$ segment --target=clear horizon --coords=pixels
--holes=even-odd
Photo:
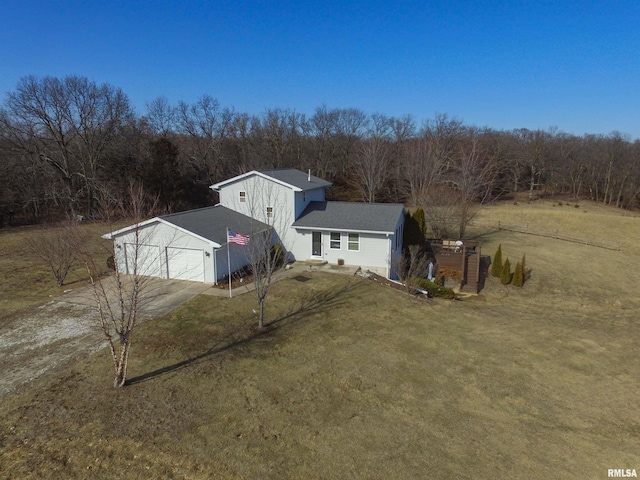
[[[162,95],[174,105],[181,101],[192,103],[205,94],[215,97],[222,106],[257,115],[270,108],[287,108],[309,115],[322,104],[332,108],[358,108],[370,115],[376,112],[391,116],[412,115],[418,125],[441,112],[471,125],[499,130],[556,128],[575,135],[621,133],[633,140],[640,138],[640,28],[640,3],[631,1],[601,2],[537,2],[515,5],[505,2],[405,2],[392,5],[381,1],[340,3],[320,2],[176,2],[52,2],[7,0],[0,22],[1,53],[0,95],[14,91],[18,80],[26,75],[55,76],[79,75],[123,89],[140,116],[146,113],[146,103]]]

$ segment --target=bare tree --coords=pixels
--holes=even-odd
[[[362,142],[359,147],[356,155],[352,162],[352,166],[354,173],[353,184],[360,192],[365,202],[371,203],[376,201],[376,197],[387,181],[390,174],[389,167],[391,157],[389,144],[385,141],[381,139],[369,139]]]
[[[374,114],[371,118],[370,127],[367,133],[367,138],[360,143],[357,153],[352,163],[354,175],[353,181],[354,185],[360,192],[365,202],[373,203],[388,180],[391,174],[390,166],[392,158],[391,140],[392,128],[392,121],[386,116],[379,114]]]
[[[46,229],[41,229],[35,232],[31,231],[24,238],[26,244],[29,252],[35,257],[41,260],[49,269],[55,278],[56,282],[59,287],[63,286],[68,273],[74,264],[78,257],[78,244],[87,242],[87,235],[79,230],[78,224],[75,219],[70,219],[57,227]]]
[[[19,80],[16,92],[9,93],[2,116],[2,123],[10,132],[8,136],[14,147],[29,155],[35,155],[43,162],[50,166],[62,181],[65,187],[65,200],[72,214],[78,214],[78,202],[84,199],[86,212],[90,213],[93,206],[93,196],[98,180],[98,172],[111,144],[115,142],[123,125],[133,121],[133,113],[126,95],[122,91],[107,84],[98,85],[84,77],[70,76],[64,78],[27,76]]]
[[[87,247],[87,242],[77,242],[77,247],[87,272],[99,318],[99,327],[109,347],[114,368],[114,388],[122,387],[126,384],[128,362],[131,351],[134,330],[138,322],[141,308],[145,301],[145,296],[149,294],[150,285],[148,253],[145,248],[146,234],[139,221],[144,217],[150,215],[148,199],[141,187],[132,185],[130,189],[130,198],[128,203],[131,209],[130,215],[136,219],[133,242],[125,245],[119,253],[113,241],[110,250],[117,264],[119,259],[128,265],[126,271],[130,274],[125,274],[122,268],[117,267],[111,277],[103,278],[104,272],[103,257],[96,254]]]
[[[418,205],[423,206],[426,223],[431,234],[431,238],[438,238],[442,239],[451,238],[455,234],[458,223],[458,206],[461,202],[460,193],[450,185],[441,183],[424,188],[418,200]]]
[[[259,308],[258,317],[258,328],[264,328],[264,306],[270,290],[274,274],[279,267],[286,261],[291,244],[293,235],[287,235],[289,229],[292,212],[288,210],[286,201],[272,182],[260,177],[254,177],[245,183],[245,190],[247,194],[248,213],[251,218],[257,220],[253,224],[249,242],[246,247],[246,252],[254,280],[252,287]]]
[[[470,138],[467,143],[460,146],[459,154],[455,158],[455,162],[453,167],[454,175],[451,182],[455,187],[458,193],[458,238],[464,238],[467,224],[477,212],[479,207],[489,199],[497,172],[496,165],[485,153],[475,133],[471,132]]]
[[[175,132],[176,126],[176,108],[170,105],[168,99],[164,96],[160,96],[149,102],[146,103],[147,113],[147,123],[154,135],[161,136],[168,136],[170,133]]]
[[[397,274],[400,281],[403,285],[406,292],[410,294],[415,294],[420,286],[421,282],[428,276],[429,264],[433,261],[428,256],[423,247],[419,245],[411,245],[404,249],[399,257],[392,259],[392,265]]]

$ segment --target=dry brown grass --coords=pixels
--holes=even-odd
[[[44,263],[29,252],[29,248],[25,239],[34,235],[40,235],[43,230],[55,231],[55,227],[32,226],[0,230],[0,292],[0,325],[17,312],[41,304],[51,298],[59,296],[66,290],[82,287],[87,284],[87,277],[86,272],[82,266],[78,264],[70,271],[62,287],[58,287],[52,273]],[[78,227],[88,233],[93,251],[106,262],[109,252],[110,242],[100,238],[101,235],[110,231],[110,226],[102,223],[86,223]]]
[[[59,372],[59,378],[40,381],[0,405],[0,476],[18,478],[374,478],[606,478],[608,468],[640,468],[640,362],[638,358],[638,254],[632,251],[611,251],[542,237],[476,228],[472,233],[483,241],[483,253],[492,255],[499,242],[505,254],[517,261],[525,252],[533,276],[522,290],[489,279],[479,298],[461,301],[422,301],[364,280],[320,273],[306,274],[310,281],[283,280],[275,285],[266,312],[272,327],[265,333],[255,333],[254,301],[247,295],[231,299],[201,296],[167,316],[145,324],[138,330],[130,369],[131,387],[112,390],[110,366],[105,352],[80,360],[74,369]],[[640,224],[636,218],[624,233],[639,238]],[[499,207],[480,213],[499,216]]]

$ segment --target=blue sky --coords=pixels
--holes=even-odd
[[[557,127],[563,131],[580,135],[587,133],[606,134],[616,130],[640,139],[640,2],[634,1],[426,1],[387,2],[379,1],[181,1],[3,1],[0,16],[0,94],[14,90],[18,79],[28,74],[60,76],[79,75],[122,88],[140,115],[145,113],[145,103],[163,94],[173,105],[181,100],[191,103],[204,94],[217,98],[222,106],[257,115],[272,107],[289,108],[310,115],[321,103],[331,107],[353,107],[394,116],[412,115],[418,124],[438,112],[462,119],[466,124],[500,129]]]

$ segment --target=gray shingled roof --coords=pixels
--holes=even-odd
[[[163,220],[172,224],[180,227],[204,238],[222,245],[227,244],[226,233],[226,227],[238,233],[249,235],[253,232],[262,231],[271,227],[263,223],[244,215],[219,205],[211,207],[208,207],[166,215],[159,217]]]
[[[309,174],[296,169],[276,169],[272,170],[259,170],[259,172],[298,188],[304,191],[321,187],[328,187],[332,186],[332,183],[315,176],[311,175],[309,182]]]
[[[363,203],[331,201],[333,202],[311,202],[293,225],[293,227],[339,230],[343,231],[380,232],[394,232],[399,218],[404,212],[404,205],[398,204]]]

